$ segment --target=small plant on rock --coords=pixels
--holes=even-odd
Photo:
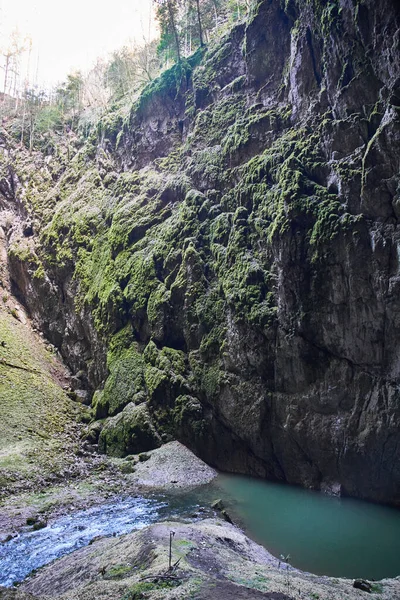
[[[286,564],[285,577],[285,584],[287,591],[288,595],[290,592],[291,587],[290,568],[290,561],[291,557],[290,554],[285,555],[281,554],[280,557],[279,567],[280,569],[281,561],[285,563]]]

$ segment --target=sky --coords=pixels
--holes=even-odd
[[[68,73],[78,69],[85,72],[99,57],[103,57],[122,46],[130,40],[140,43],[150,35],[154,37],[154,19],[151,14],[152,0],[0,0],[0,48],[6,44],[11,31],[17,27],[21,34],[31,36],[33,43],[30,71],[38,74],[38,84],[42,87],[51,87],[64,80]]]

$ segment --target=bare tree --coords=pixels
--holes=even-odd
[[[10,38],[1,50],[1,54],[3,58],[3,65],[2,67],[4,71],[3,86],[3,101],[7,93],[15,97],[17,94],[17,89],[18,79],[20,75],[20,60],[22,55],[29,47],[29,41],[27,37],[22,37],[18,30],[16,28],[11,34]]]

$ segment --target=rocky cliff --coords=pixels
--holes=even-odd
[[[61,148],[47,156],[29,156],[3,139],[2,204],[19,216],[6,227],[9,269],[14,291],[48,339],[58,348],[75,374],[76,387],[92,394],[93,419],[106,420],[98,442],[101,450],[120,455],[128,452],[133,439],[147,448],[176,437],[210,463],[224,470],[241,472],[378,501],[400,505],[400,343],[400,227],[400,118],[400,14],[396,0],[285,0],[263,0],[253,5],[248,19],[204,51],[199,51],[148,85],[128,115],[111,108],[84,143],[74,142],[73,158]]]

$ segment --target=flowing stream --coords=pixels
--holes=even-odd
[[[221,498],[234,521],[252,538],[263,545],[277,557],[290,555],[289,562],[294,566],[310,572],[340,577],[378,579],[400,575],[400,510],[349,499],[333,498],[298,488],[239,476],[219,475],[213,483],[188,492],[178,492],[148,497],[118,498],[109,503],[74,512],[50,522],[47,527],[38,531],[26,531],[10,541],[0,545],[0,585],[10,586],[25,579],[32,571],[87,544],[98,536],[121,535],[159,521],[170,520],[198,520],[216,514],[209,508],[213,499]]]
[[[149,498],[139,497],[116,498],[112,502],[73,512],[67,515],[50,522],[47,527],[36,531],[26,531],[6,543],[0,544],[0,585],[7,587],[22,581],[33,571],[77,549],[87,545],[97,536],[115,536],[141,529],[155,522],[181,519],[194,521],[215,514],[209,509],[204,509],[197,503],[197,495],[191,492],[185,494],[155,495]]]

